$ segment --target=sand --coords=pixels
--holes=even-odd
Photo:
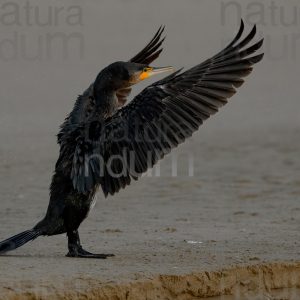
[[[234,267],[217,271],[207,271],[199,273],[193,273],[186,275],[161,275],[148,279],[142,279],[124,283],[104,283],[97,280],[78,278],[75,283],[67,282],[58,286],[49,283],[37,288],[28,282],[14,287],[4,287],[1,299],[23,299],[27,300],[40,299],[96,299],[103,300],[118,299],[122,300],[157,299],[179,299],[186,300],[205,299],[218,300],[251,299],[294,300],[299,299],[300,293],[300,263],[271,263],[248,266]]]
[[[145,177],[115,197],[106,200],[99,194],[96,206],[80,229],[82,243],[88,249],[96,252],[115,253],[116,257],[105,260],[76,259],[66,258],[66,236],[40,238],[0,258],[0,298],[9,299],[39,299],[39,297],[53,299],[127,299],[192,299],[198,297],[215,296],[237,292],[257,292],[272,296],[272,289],[299,287],[300,240],[299,235],[300,207],[299,202],[300,188],[298,178],[294,175],[299,174],[298,157],[294,154],[300,151],[298,131],[273,133],[266,139],[258,134],[246,136],[235,134],[233,142],[227,132],[222,135],[229,138],[216,140],[203,130],[202,136],[205,141],[200,143],[194,139],[176,154],[184,160],[185,152],[194,143],[198,157],[193,178],[183,174],[179,176]],[[0,236],[4,238],[30,227],[42,217],[47,204],[47,181],[55,155],[53,151],[33,151],[37,154],[23,161],[20,156],[1,166],[1,188],[3,193]],[[169,159],[161,167],[162,174],[167,174]],[[293,295],[294,290],[279,291]],[[267,298],[261,299],[290,299],[294,298]],[[204,175],[198,170],[206,170]]]

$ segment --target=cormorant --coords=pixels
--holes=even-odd
[[[127,62],[116,62],[103,69],[90,86],[77,100],[73,110],[62,125],[58,137],[60,152],[50,188],[50,201],[45,218],[31,229],[14,236],[0,243],[0,254],[15,249],[40,236],[47,236],[68,233],[68,257],[107,258],[113,254],[93,254],[83,249],[79,239],[78,229],[81,223],[87,216],[98,188],[101,187],[105,196],[113,195],[129,184],[181,143],[193,134],[205,120],[218,111],[244,82],[242,78],[251,73],[253,65],[263,59],[263,54],[253,55],[263,45],[263,39],[249,46],[256,33],[255,25],[246,37],[242,38],[244,24],[242,20],[239,31],[231,43],[221,51],[209,59],[184,72],[179,70],[147,87],[128,104],[124,107],[131,90],[131,86],[153,75],[172,70],[170,67],[156,68],[149,66],[161,53],[163,27],[161,27],[147,46]]]

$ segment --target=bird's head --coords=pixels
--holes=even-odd
[[[173,67],[154,67],[146,65],[139,64],[135,64],[131,65],[131,63],[127,68],[129,72],[129,82],[131,85],[136,84],[146,79],[159,74],[172,71],[174,70]]]
[[[99,74],[96,80],[100,85],[110,88],[110,89],[117,90],[131,86],[140,82],[155,75],[167,72],[173,71],[173,67],[152,67],[147,65],[134,63],[130,62],[117,62],[112,64],[107,67],[101,72]]]

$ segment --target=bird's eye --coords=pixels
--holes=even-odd
[[[146,66],[143,70],[143,72],[148,72],[149,70],[148,66],[147,68]]]

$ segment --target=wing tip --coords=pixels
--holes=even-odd
[[[161,45],[165,40],[166,36],[165,35],[162,39],[162,33],[163,33],[165,29],[165,25],[162,24],[157,31],[154,36],[146,46],[132,58],[128,61],[139,63],[149,63],[156,59],[158,57],[162,50],[159,52],[157,56],[154,54],[157,54],[156,50],[157,51]],[[153,57],[152,61],[149,60]]]
[[[259,62],[263,59],[264,55],[264,53],[260,53],[262,54],[259,54],[255,56],[250,57],[248,60],[253,64],[255,64]]]

